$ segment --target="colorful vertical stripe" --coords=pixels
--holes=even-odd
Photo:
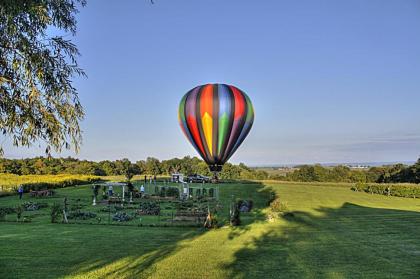
[[[206,84],[195,88],[189,91],[181,100],[178,116],[181,128],[188,139],[206,163],[209,164],[211,170],[215,171],[219,171],[225,162],[230,158],[247,136],[252,126],[254,118],[254,110],[251,102],[248,96],[242,91],[234,86],[223,84]]]

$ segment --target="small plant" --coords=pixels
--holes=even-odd
[[[51,208],[51,214],[50,212],[51,219],[51,223],[57,223],[62,214],[62,208],[60,204],[56,203],[54,203]]]
[[[115,213],[112,219],[113,219],[113,221],[121,222],[125,222],[129,221],[133,219],[133,217],[129,215],[125,212],[119,212]]]
[[[281,213],[282,215],[282,216],[286,218],[293,217],[294,215],[293,213],[289,211],[289,207],[287,202],[282,202],[278,197],[270,203],[270,210],[267,216],[267,220],[271,222],[278,218]]]
[[[177,188],[173,188],[169,187],[166,191],[165,195],[168,197],[179,197],[179,190]]]
[[[3,208],[0,208],[0,221],[4,221],[7,214],[5,209],[4,211]]]
[[[277,197],[276,193],[274,192],[270,192],[270,196],[268,201],[267,204],[268,205],[270,205]]]
[[[240,212],[250,212],[252,210],[253,206],[253,201],[251,200],[239,200],[238,203],[238,207]]]
[[[215,195],[214,190],[215,189],[211,188],[209,190],[209,197],[213,198]]]
[[[17,217],[17,221],[21,221],[20,220],[22,216],[22,212],[23,214],[24,210],[23,206],[20,205],[16,207],[15,210]]]
[[[289,211],[288,203],[287,202],[283,202],[278,198],[276,198],[270,205],[270,207],[271,211],[279,213],[284,213]]]
[[[160,211],[160,207],[158,203],[152,201],[150,202],[144,202],[140,203],[139,207],[138,214],[143,215],[159,215]]]
[[[6,214],[10,214],[15,213],[15,208],[9,207],[0,207],[0,211],[6,212],[4,213]]]
[[[29,201],[22,204],[23,207],[25,211],[35,211],[43,208],[47,208],[48,206],[48,204],[47,203],[43,203],[33,202]]]
[[[165,197],[166,195],[166,188],[164,187],[163,186],[160,190],[159,196],[161,197]]]
[[[240,215],[239,204],[238,202],[234,202],[231,204],[230,213],[230,224],[233,226],[239,226],[241,222],[240,219]]]

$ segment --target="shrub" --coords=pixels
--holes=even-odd
[[[240,217],[239,203],[237,202],[236,202],[231,205],[230,214],[230,224],[233,226],[239,226],[241,222]]]
[[[0,207],[0,211],[4,212],[6,214],[10,214],[15,213],[15,208],[9,207]]]
[[[129,221],[133,219],[133,217],[129,215],[125,212],[116,212],[118,213],[114,214],[113,219],[112,217],[113,221],[121,222],[124,222]]]
[[[158,203],[152,201],[150,202],[144,202],[140,203],[138,213],[142,215],[159,215],[160,211],[160,207]]]
[[[34,211],[39,210],[39,209],[48,207],[48,204],[46,203],[41,203],[33,202],[29,201],[22,204],[23,207],[25,211]]]
[[[169,197],[179,197],[179,189],[177,188],[169,187],[166,191],[166,196]]]
[[[270,197],[267,203],[268,207],[277,197],[277,196],[275,192],[270,192]]]
[[[238,208],[240,212],[250,212],[252,210],[253,206],[253,201],[251,200],[239,200],[238,203]]]
[[[165,197],[166,193],[166,188],[164,187],[163,186],[160,190],[159,196],[161,197]]]
[[[18,222],[21,218],[22,216],[22,214],[24,211],[24,210],[23,206],[20,205],[16,207],[15,210],[17,217]]]
[[[213,198],[215,195],[215,193],[213,192],[215,192],[213,188],[210,188],[209,191],[209,197]]]
[[[0,221],[4,221],[7,214],[6,211],[4,211],[1,207],[0,210]]]
[[[279,213],[284,213],[290,210],[289,209],[287,202],[283,202],[278,198],[276,198],[272,203],[271,201],[270,207],[271,211]]]
[[[56,223],[58,220],[62,215],[62,208],[60,204],[56,203],[54,203],[51,208],[51,214],[50,212],[51,219],[51,223]]]

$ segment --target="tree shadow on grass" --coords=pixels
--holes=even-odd
[[[349,203],[346,203],[338,209],[328,208],[319,208],[316,214],[296,211],[281,220],[271,224],[270,228],[246,246],[235,253],[235,261],[224,267],[232,274],[231,278],[309,278],[395,278],[420,278],[420,212],[365,207]]]

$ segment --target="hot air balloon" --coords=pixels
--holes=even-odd
[[[214,173],[214,177],[217,181],[217,174],[221,171],[223,166],[235,152],[247,136],[253,124],[254,116],[254,110],[251,102],[248,96],[242,91],[235,86],[224,84],[205,84],[194,88],[186,93],[181,100],[179,107],[179,122],[182,129],[187,138],[210,168],[210,171]]]

